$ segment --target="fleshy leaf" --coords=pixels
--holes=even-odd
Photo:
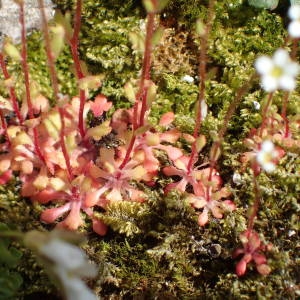
[[[87,137],[91,137],[95,140],[98,141],[103,137],[111,132],[112,128],[109,126],[110,122],[111,121],[106,121],[101,124],[95,127],[89,128],[86,133]]]

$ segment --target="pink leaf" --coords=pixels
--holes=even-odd
[[[44,204],[54,200],[65,200],[69,198],[69,195],[63,192],[58,192],[48,188],[32,196],[31,195],[31,200],[34,201]]]
[[[6,184],[12,177],[12,170],[9,170],[5,171],[5,172],[1,174],[0,179],[0,184],[3,185],[1,184]]]
[[[108,111],[112,106],[112,102],[107,102],[107,98],[103,95],[101,94],[97,96],[96,97],[94,102],[90,102],[90,107],[95,117],[98,117],[102,115],[104,111]]]
[[[69,211],[71,207],[70,203],[68,203],[64,205],[63,206],[54,208],[46,209],[41,215],[41,221],[48,223],[52,223],[58,218],[64,214],[65,212]]]
[[[271,272],[271,268],[266,264],[262,264],[257,266],[257,271],[262,275],[267,275]]]
[[[236,266],[236,274],[239,276],[241,276],[245,274],[247,265],[246,261],[243,258]]]
[[[108,228],[106,224],[102,223],[104,222],[98,219],[93,218],[92,222],[93,224],[93,230],[98,234],[101,236],[105,236],[107,232]]]
[[[253,259],[257,265],[265,264],[267,261],[267,260],[265,256],[265,255],[259,253],[255,253],[252,255]]]
[[[65,220],[58,224],[58,227],[62,227],[66,228],[70,230],[77,230],[79,226],[80,226],[84,223],[83,222],[80,215],[81,201],[75,201],[71,202],[71,210]]]
[[[163,114],[160,120],[159,125],[162,126],[166,126],[170,124],[174,121],[175,117],[174,113],[172,112],[168,112],[164,114]]]
[[[208,213],[206,209],[204,209],[204,211],[200,214],[198,218],[198,222],[199,226],[203,226],[207,224],[208,220]]]

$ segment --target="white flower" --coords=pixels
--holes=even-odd
[[[296,82],[295,78],[298,74],[300,70],[299,65],[291,60],[289,55],[287,51],[283,49],[277,49],[272,58],[266,56],[262,56],[257,59],[255,63],[255,67],[257,71],[261,76],[261,84],[263,89],[268,92],[273,92],[278,89],[288,90],[289,91],[293,90],[296,86]]]
[[[292,20],[288,27],[288,31],[289,35],[293,38],[300,38],[300,5],[293,5],[289,8],[288,15],[291,20]]]
[[[253,101],[253,105],[255,109],[256,110],[260,110],[260,106],[261,107],[259,102],[255,101]]]
[[[63,287],[65,295],[68,300],[96,300],[97,298],[93,293],[79,277],[92,277],[96,276],[97,272],[95,265],[91,264],[88,260],[83,250],[76,246],[56,238],[54,238],[39,248],[40,253],[53,263],[52,270],[60,281]]]
[[[261,148],[258,152],[256,158],[257,161],[264,170],[269,173],[274,171],[276,167],[274,160],[277,156],[274,145],[270,140],[266,140],[261,144]]]
[[[243,180],[242,182],[242,177],[239,173],[235,172],[233,175],[233,178],[232,179],[235,184],[238,185],[242,184]]]
[[[189,83],[193,83],[194,82],[194,78],[192,76],[188,75],[184,75],[181,79],[181,80]]]

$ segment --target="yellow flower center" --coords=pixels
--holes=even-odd
[[[276,78],[277,78],[281,77],[283,73],[283,69],[280,67],[276,66],[272,69],[271,74],[272,76]]]

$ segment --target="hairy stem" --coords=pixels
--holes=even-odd
[[[247,230],[250,231],[253,229],[254,225],[255,219],[257,216],[259,206],[260,202],[261,196],[259,185],[257,181],[257,178],[255,174],[256,173],[254,165],[252,165],[253,175],[253,187],[254,197],[254,201],[252,205],[248,221]]]
[[[196,111],[196,122],[193,134],[193,137],[196,139],[192,145],[192,149],[190,157],[187,168],[188,175],[192,169],[195,162],[195,158],[197,154],[196,145],[197,141],[196,140],[199,135],[202,120],[201,109],[203,103],[205,103],[205,85],[206,75],[207,55],[208,41],[209,35],[211,31],[213,21],[215,14],[214,6],[215,4],[215,0],[211,0],[209,3],[207,23],[206,22],[205,30],[203,34],[200,39],[201,44],[199,55],[199,63],[198,72],[200,81],[199,84],[199,90],[197,102],[198,104],[198,108]]]
[[[43,27],[43,31],[44,35],[46,52],[49,70],[52,86],[53,87],[55,103],[59,106],[59,99],[58,95],[59,91],[58,84],[57,74],[53,56],[52,54],[50,42],[48,26],[45,13],[44,6],[44,0],[39,0],[40,12],[41,12]],[[64,113],[63,108],[59,107],[59,113],[61,122],[60,139],[60,143],[66,165],[69,180],[71,181],[73,178],[72,169],[70,163],[70,158],[66,147],[65,140],[65,128]]]
[[[14,87],[10,85],[9,89],[10,99],[11,99],[13,108],[16,115],[19,121],[19,123],[21,126],[23,122],[23,118],[20,112],[18,103]],[[6,66],[3,55],[4,54],[0,53],[0,63],[5,80],[9,80],[11,78],[6,67]]]
[[[11,145],[11,142],[9,136],[7,132],[7,123],[3,114],[3,112],[4,111],[0,110],[0,115],[1,125],[4,131],[4,134],[8,143],[8,145]]]
[[[26,98],[28,109],[29,119],[35,119],[31,98],[30,88],[29,69],[27,61],[27,47],[26,32],[25,21],[24,8],[24,4],[21,0],[19,4],[20,10],[20,16],[21,32],[22,52],[21,50],[22,63],[22,67],[24,75],[25,82]],[[35,150],[40,159],[45,162],[45,160],[41,152],[38,140],[38,135],[37,128],[35,127],[33,128],[34,144]]]
[[[84,76],[80,62],[78,50],[79,40],[79,36],[81,24],[81,22],[82,0],[77,0],[76,5],[76,10],[74,18],[74,29],[73,34],[69,41],[70,46],[71,50],[71,54],[74,62],[75,71],[77,79],[78,80],[82,79]],[[79,93],[80,103],[78,121],[78,128],[81,136],[83,139],[85,135],[84,120],[83,116],[84,112],[84,106],[86,99],[86,94],[84,90],[80,88]]]
[[[288,101],[289,99],[289,92],[285,92],[283,98],[283,102],[282,106],[281,117],[283,118],[285,127],[285,131],[284,136],[285,138],[288,137],[289,133],[289,122],[286,114]]]
[[[138,93],[139,97],[136,99],[139,101],[140,96],[142,100],[142,105],[140,115],[139,126],[143,126],[144,124],[145,115],[147,108],[147,102],[148,86],[147,82],[150,78],[151,60],[152,50],[152,41],[154,30],[154,22],[155,14],[153,13],[148,13],[147,20],[146,34],[145,41],[145,46],[143,62],[142,73],[142,77],[140,83],[139,91]]]
[[[136,139],[135,130],[139,127],[144,125],[145,118],[145,114],[147,109],[148,80],[150,79],[151,61],[152,50],[152,39],[154,31],[154,25],[155,13],[148,13],[147,18],[147,22],[145,42],[144,58],[143,59],[142,74],[139,86],[139,89],[136,95],[136,98],[134,106],[133,118],[133,122],[132,129],[133,133],[128,147],[124,158],[119,168],[121,171],[125,167],[130,158],[131,152],[133,151],[134,145]],[[139,114],[139,104],[141,100],[142,106],[141,105],[140,117]]]
[[[264,129],[265,129],[267,121],[267,114],[270,106],[272,102],[273,97],[273,93],[269,93],[268,96],[267,102],[262,112],[262,122],[259,132],[260,137],[262,137]]]
[[[234,99],[231,103],[224,118],[224,120],[220,130],[218,134],[217,140],[213,143],[212,148],[212,152],[210,156],[210,169],[209,173],[208,180],[210,183],[212,181],[212,177],[213,171],[216,165],[220,148],[222,144],[223,139],[227,131],[229,124],[229,122],[233,115],[238,105],[241,101],[244,95],[246,94],[250,87],[251,82],[252,82],[256,75],[252,75],[247,83],[244,84],[238,91]],[[210,186],[208,184],[207,189],[207,195],[209,195],[208,191],[209,191]],[[207,199],[208,201],[211,199]]]

